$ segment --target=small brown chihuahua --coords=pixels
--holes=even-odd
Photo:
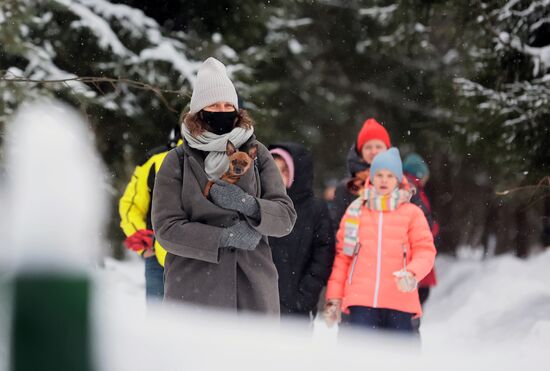
[[[224,173],[220,179],[232,184],[235,184],[251,167],[257,155],[258,144],[255,144],[250,147],[247,152],[237,150],[231,141],[227,141],[226,152],[229,159],[229,169]],[[212,180],[209,180],[205,187],[203,195],[208,198],[212,185],[216,183]]]
[[[348,191],[354,195],[359,195],[363,188],[368,177],[369,177],[370,171],[371,170],[368,169],[357,172],[354,177],[349,180],[346,184]]]

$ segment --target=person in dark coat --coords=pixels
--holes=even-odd
[[[303,146],[293,143],[282,143],[269,146],[270,150],[280,171],[289,196],[293,202],[297,215],[297,219],[293,231],[287,236],[278,238],[270,237],[269,241],[272,248],[273,257],[279,276],[279,288],[281,311],[281,316],[297,315],[310,319],[314,317],[321,290],[325,286],[331,271],[335,252],[335,240],[332,222],[326,202],[315,197],[313,193],[313,163],[311,155]]]
[[[391,147],[390,138],[386,129],[378,122],[373,118],[369,118],[364,123],[353,146],[349,151],[346,159],[349,176],[340,182],[336,189],[332,212],[333,225],[336,230],[347,208],[359,195],[359,191],[355,186],[353,180],[362,172],[365,180],[368,176],[368,171],[375,156],[379,153],[386,150]]]
[[[419,155],[415,153],[410,153],[405,159],[403,163],[403,168],[404,174],[410,183],[415,186],[416,190],[415,196],[413,200],[423,211],[427,219],[431,229],[437,249],[439,242],[439,223],[433,217],[430,201],[425,191],[425,186],[429,178],[430,174],[429,168],[423,158]],[[423,305],[429,296],[431,287],[436,286],[437,280],[434,266],[430,273],[420,282],[418,290],[421,304]]]
[[[184,144],[169,152],[157,174],[153,197],[152,218],[155,236],[166,250],[164,300],[182,302],[197,308],[209,307],[222,308],[232,312],[253,311],[278,317],[280,312],[278,286],[278,278],[267,236],[283,237],[292,231],[296,216],[291,199],[287,195],[278,169],[268,149],[254,138],[252,121],[245,111],[239,111],[236,91],[222,63],[213,58],[208,58],[199,69],[190,104],[190,111],[184,114],[182,129]],[[235,184],[219,181],[220,176],[230,167],[226,151],[228,140],[243,151],[257,147],[255,163]],[[215,181],[208,198],[202,194],[209,180]]]

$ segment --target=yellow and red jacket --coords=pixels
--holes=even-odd
[[[143,164],[136,167],[128,184],[124,193],[119,201],[119,213],[121,220],[120,226],[127,237],[138,231],[142,229],[152,229],[151,216],[151,200],[156,174],[169,151],[168,150],[153,155]],[[159,264],[164,267],[164,263],[166,255],[166,251],[155,239],[154,246],[154,250]]]
[[[344,253],[345,222],[348,218],[349,208],[342,219],[337,235],[336,256],[327,286],[326,299],[342,299],[342,310],[347,313],[350,306],[361,306],[392,309],[410,313],[420,316],[422,313],[417,290],[407,293],[400,292],[394,280],[393,272],[403,269],[405,264],[407,270],[413,273],[418,281],[425,277],[433,267],[436,251],[428,223],[421,209],[410,203],[404,203],[392,211],[382,211],[372,210],[362,205],[359,219],[358,240],[357,248],[352,256]]]

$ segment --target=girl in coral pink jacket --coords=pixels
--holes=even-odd
[[[409,202],[410,192],[401,188],[407,181],[403,179],[402,164],[397,148],[392,148],[375,156],[371,166],[370,179],[362,195],[349,206],[341,222],[337,235],[337,253],[327,287],[325,311],[324,315],[329,326],[340,321],[340,315],[342,311],[349,314],[349,323],[353,326],[359,326],[375,329],[389,329],[412,333],[411,318],[422,314],[416,284],[429,273],[433,266],[436,252],[431,231],[422,210]]]

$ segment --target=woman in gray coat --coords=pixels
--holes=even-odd
[[[222,63],[213,58],[208,58],[199,69],[188,113],[184,115],[182,129],[184,144],[171,151],[164,160],[155,182],[152,206],[152,220],[156,237],[168,253],[165,262],[165,300],[172,300],[198,306],[207,306],[227,309],[233,311],[252,311],[279,315],[278,278],[266,236],[281,237],[291,233],[296,217],[292,202],[287,195],[279,172],[269,151],[254,138],[252,121],[245,111],[239,111],[236,91]],[[225,150],[228,140],[243,151],[257,144],[257,156],[254,166],[234,185],[217,180],[228,169],[229,163]],[[204,187],[210,179],[218,181],[211,187],[209,199],[203,196]]]

